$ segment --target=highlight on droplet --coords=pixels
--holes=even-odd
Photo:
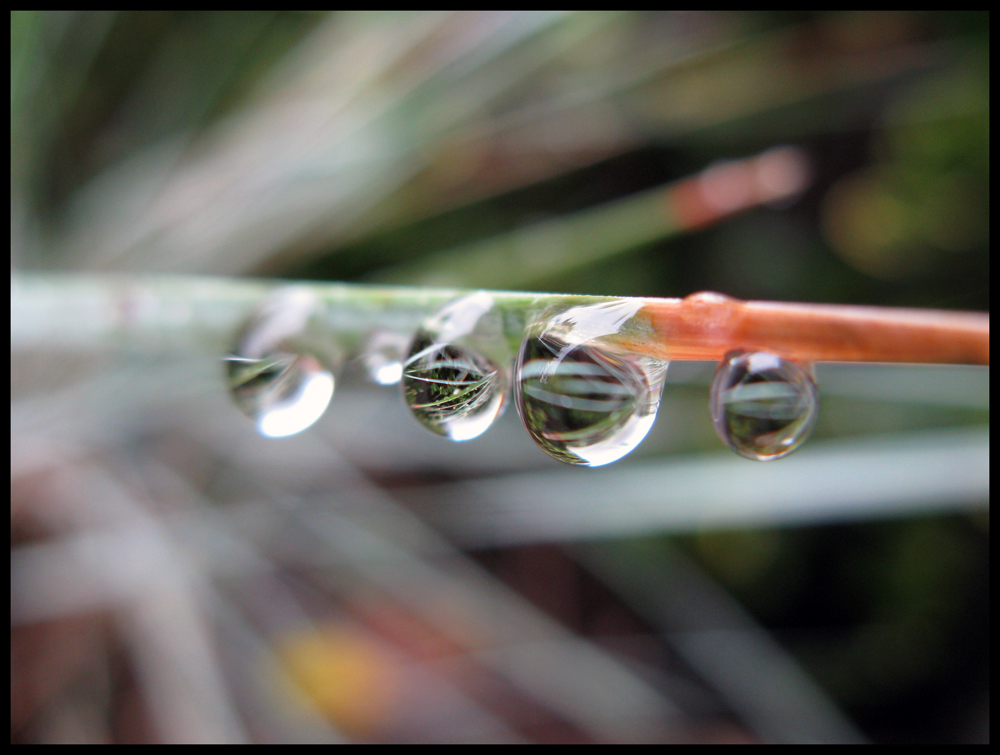
[[[331,401],[334,390],[334,380],[332,375],[320,367],[316,361],[303,356],[295,369],[304,371],[292,391],[280,400],[276,400],[264,411],[260,412],[257,421],[258,432],[267,437],[284,437],[296,434],[308,428],[320,418]],[[301,363],[310,361],[314,363],[310,369],[305,368]]]

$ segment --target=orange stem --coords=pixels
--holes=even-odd
[[[649,299],[642,311],[652,328],[652,341],[632,344],[636,351],[671,360],[719,360],[729,351],[736,349],[766,350],[802,362],[830,361],[989,364],[989,314],[834,305],[742,301],[719,294],[703,292],[680,299]]]

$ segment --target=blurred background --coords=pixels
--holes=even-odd
[[[511,410],[483,437],[461,445],[430,435],[409,416],[397,388],[373,384],[359,359],[346,364],[327,416],[294,438],[263,439],[227,398],[217,354],[185,347],[142,349],[141,335],[99,348],[74,340],[74,322],[43,324],[64,334],[56,347],[18,339],[25,324],[12,309],[11,742],[338,741],[720,742],[989,741],[988,368],[820,364],[821,415],[812,440],[789,460],[758,465],[730,454],[715,436],[706,406],[713,364],[672,364],[655,428],[633,456],[603,469],[564,468],[534,447]],[[11,12],[11,273],[170,273],[670,297],[711,289],[742,298],[987,311],[989,306],[989,13],[409,13]]]

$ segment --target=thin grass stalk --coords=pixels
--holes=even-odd
[[[700,293],[681,299],[648,298],[628,326],[609,340],[631,352],[672,360],[717,360],[733,349],[761,349],[804,362],[830,361],[962,364],[989,365],[989,314],[823,304],[742,301],[718,294]],[[269,292],[289,283],[196,277],[14,276],[11,280],[11,350],[36,347],[109,348],[143,351],[211,350],[217,353],[229,345],[243,319]],[[326,307],[324,316],[330,339],[350,351],[377,329],[412,334],[424,318],[467,292],[459,290],[297,282]],[[618,300],[613,297],[584,296],[518,292],[491,292],[495,305],[504,313],[507,339],[516,347],[535,313]]]
[[[581,268],[654,242],[658,242],[705,227],[752,207],[788,200],[803,190],[809,181],[808,161],[803,151],[795,147],[777,147],[752,157],[718,163],[690,177],[497,236],[465,245],[373,274],[372,279],[378,282],[413,282],[425,285],[465,286],[488,280],[494,287],[525,287],[570,270]]]

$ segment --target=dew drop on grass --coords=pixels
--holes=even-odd
[[[241,330],[231,354],[225,358],[228,386],[237,406],[254,421],[260,434],[269,437],[286,437],[305,430],[320,418],[331,401],[335,382],[333,374],[321,357],[306,345],[309,327],[319,308],[318,303],[310,292],[304,289],[291,288],[277,291],[258,307]]]
[[[469,440],[483,434],[504,410],[509,383],[508,359],[502,358],[506,347],[501,314],[495,309],[492,295],[479,291],[453,302],[423,322],[414,337],[403,367],[403,393],[410,411],[419,422],[432,431],[455,441]]]
[[[587,466],[598,466],[614,462],[631,452],[645,437],[654,421],[666,375],[667,361],[630,353],[615,344],[612,337],[627,327],[642,305],[642,300],[622,300],[572,308],[545,319],[531,327],[519,350],[515,367],[515,399],[522,422],[535,442],[551,456],[566,463]]]
[[[812,431],[818,414],[819,401],[816,385],[808,371],[801,366],[770,353],[736,351],[728,353],[718,367],[711,386],[710,411],[717,433],[730,448],[740,455],[753,460],[767,461],[788,455],[802,444]]]
[[[374,333],[368,338],[360,358],[368,377],[375,383],[382,385],[394,385],[399,383],[403,375],[403,363],[410,341],[408,337],[391,331],[379,331]]]

